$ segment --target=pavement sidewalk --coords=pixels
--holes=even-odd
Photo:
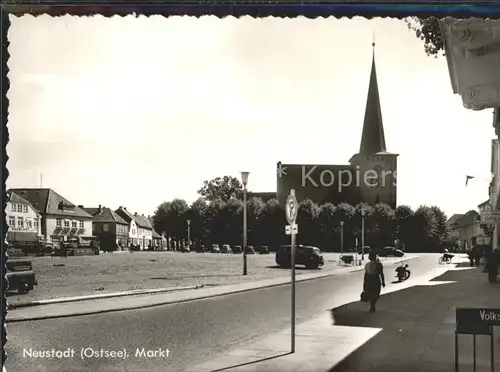
[[[298,325],[296,329],[296,353],[290,354],[290,329],[274,334],[235,350],[229,350],[226,354],[206,363],[187,369],[192,372],[223,371],[263,371],[383,372],[394,372],[398,371],[413,372],[453,371],[454,351],[455,307],[500,307],[500,284],[488,283],[486,275],[478,268],[470,269],[462,263],[455,265],[442,265],[427,275],[399,284],[389,284],[384,290],[375,313],[367,313],[367,304],[359,302],[359,294],[355,293],[331,304],[331,308],[318,318]],[[477,336],[477,372],[490,371],[489,346],[489,337]],[[472,336],[459,336],[461,371],[472,371]],[[500,328],[496,337],[496,368],[500,368]]]

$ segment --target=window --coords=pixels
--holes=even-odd
[[[38,218],[35,218],[34,221],[34,228],[37,229],[38,229],[38,225],[39,223]]]
[[[23,212],[26,213],[28,212],[28,207],[25,203],[23,206]]]
[[[62,219],[58,218],[56,220],[56,227],[62,227]]]
[[[135,235],[136,234],[136,230],[134,229],[132,229],[132,235]]]
[[[103,224],[103,231],[107,232],[108,230],[109,232],[109,225],[107,224]]]
[[[9,216],[9,226],[11,227],[15,227],[16,223],[15,224],[15,220],[16,222],[15,217],[11,216]]]
[[[22,212],[22,205],[20,204],[17,205],[17,210],[18,212]]]
[[[15,212],[16,210],[16,204],[11,204],[11,211]]]
[[[79,227],[80,229],[84,229],[84,221],[79,221]]]
[[[18,227],[23,228],[24,226],[24,219],[22,217],[18,217]]]
[[[69,228],[70,226],[70,221],[68,220],[64,220],[64,226],[65,228]]]
[[[72,221],[71,223],[71,227],[74,229],[78,228],[77,227],[77,221]]]
[[[26,227],[31,229],[33,227],[32,224],[32,220],[30,219],[26,219]]]

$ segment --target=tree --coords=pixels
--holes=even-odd
[[[223,206],[221,210],[221,220],[220,218],[221,225],[221,229],[218,236],[217,235],[218,241],[222,244],[229,244],[233,245],[241,242],[242,234],[243,231],[242,226],[242,214],[243,204],[240,200],[236,199],[229,199]]]
[[[220,238],[223,234],[225,229],[222,212],[225,205],[225,202],[220,199],[216,199],[209,204],[205,212],[204,221],[205,228],[208,232],[207,237],[207,244],[218,244]]]
[[[413,220],[414,212],[410,207],[405,205],[401,205],[396,208],[395,213],[395,225],[394,227],[396,235],[400,242],[403,245],[403,249],[407,247],[411,241],[413,232]]]
[[[273,198],[269,200],[265,203],[265,206],[260,218],[261,223],[260,224],[259,235],[261,235],[264,242],[272,248],[275,248],[285,242],[285,227],[287,223],[285,216],[285,210],[283,205]]]
[[[320,206],[319,220],[320,229],[322,233],[322,247],[326,250],[330,250],[334,247],[332,243],[337,241],[336,238],[335,229],[336,225],[335,216],[336,207],[331,203],[326,203]]]
[[[446,215],[439,207],[435,206],[431,206],[430,208],[433,218],[434,229],[433,232],[433,251],[441,252],[443,248],[448,242],[450,238],[446,221],[448,220]]]
[[[315,203],[311,200],[306,198],[299,205],[297,217],[297,223],[299,227],[299,233],[296,240],[301,242],[301,244],[308,245],[312,245],[317,246],[319,242],[319,239],[321,231],[319,222],[320,211],[320,207]]]
[[[205,225],[205,216],[208,206],[207,201],[203,198],[199,198],[191,204],[188,213],[188,219],[190,219],[190,229],[191,239],[195,241],[201,241],[206,238],[207,232],[208,232]]]
[[[229,176],[215,178],[209,181],[204,181],[203,187],[198,190],[198,194],[205,198],[208,201],[213,201],[219,199],[225,202],[233,198],[240,199],[242,198],[242,193],[243,187],[239,180],[235,177]]]
[[[261,225],[261,218],[265,208],[265,204],[261,198],[255,197],[251,197],[247,202],[247,217],[248,239],[249,245],[253,244],[258,245],[264,245],[268,243],[262,240],[262,236],[259,232]]]
[[[181,199],[174,199],[173,201],[162,203],[157,209],[153,217],[155,226],[158,228],[158,232],[164,233],[176,243],[185,238],[187,234],[186,214],[189,209],[187,202]]]
[[[341,203],[335,207],[335,212],[333,221],[337,237],[338,244],[339,248],[341,243],[340,240],[341,222],[343,222],[344,247],[355,247],[356,232],[360,225],[356,223],[355,218],[356,211],[355,207],[349,204],[345,203]]]
[[[439,20],[434,17],[430,17],[423,19],[416,17],[410,17],[405,20],[409,29],[416,33],[414,34],[424,42],[424,48],[427,55],[437,57],[444,54],[444,41],[439,24]]]
[[[395,213],[393,209],[385,203],[380,203],[375,205],[373,209],[373,213],[371,217],[370,225],[371,237],[371,241],[374,246],[380,247],[388,245],[392,245],[395,237],[394,230],[394,226],[393,222],[395,217]]]
[[[433,245],[433,239],[435,235],[435,223],[434,214],[430,207],[426,206],[420,206],[415,212],[412,219],[412,225],[413,231],[412,238],[410,243],[410,247],[412,251],[417,252],[428,252],[432,251]]]

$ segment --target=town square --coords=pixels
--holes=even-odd
[[[500,190],[500,53],[489,46],[499,42],[499,20],[352,18],[310,19],[185,17],[66,17],[11,17],[10,33],[8,178],[6,188],[7,316],[4,372],[149,371],[362,371],[491,371],[500,364],[499,194]]]

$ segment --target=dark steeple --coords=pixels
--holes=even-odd
[[[384,151],[386,151],[386,146],[381,109],[376,71],[374,51],[373,52],[371,73],[365,114],[360,149],[359,153],[369,155]],[[373,42],[372,46],[375,47],[375,43]]]

